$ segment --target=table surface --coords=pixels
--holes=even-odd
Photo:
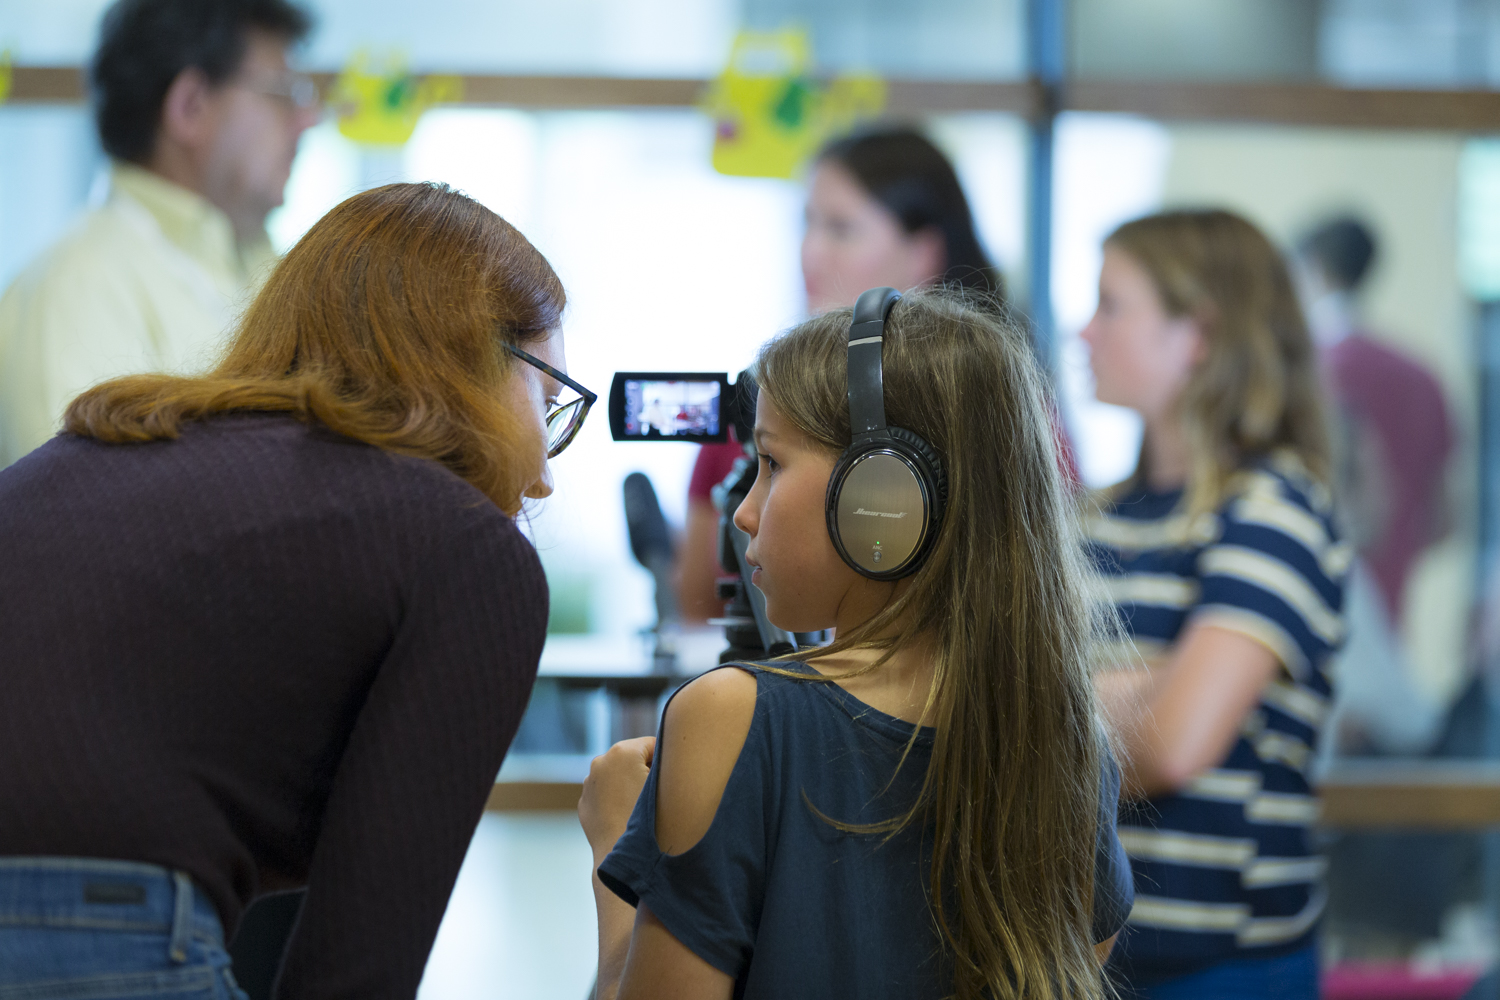
[[[655,672],[653,657],[655,635],[647,634],[608,634],[548,635],[539,666],[539,676],[554,678],[647,676]],[[672,636],[677,650],[676,662],[667,675],[680,678],[695,676],[717,665],[719,655],[727,646],[724,630],[718,627],[702,626],[679,631]]]

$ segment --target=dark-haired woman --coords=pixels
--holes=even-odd
[[[548,590],[535,552],[512,520],[525,499],[551,493],[547,460],[569,442],[591,399],[569,399],[559,324],[565,292],[546,260],[512,227],[476,202],[439,186],[393,185],[350,198],[313,227],[272,274],[217,367],[203,377],[136,376],[98,385],[72,402],[62,434],[0,474],[0,533],[6,548],[0,605],[0,995],[239,997],[222,945],[251,899],[272,889],[310,887],[279,978],[279,997],[413,997],[468,842],[529,695],[544,637]]]
[[[967,199],[951,162],[932,142],[915,129],[882,127],[838,139],[823,148],[814,164],[808,194],[801,262],[809,313],[817,315],[835,308],[851,307],[859,294],[870,287],[888,286],[904,290],[941,283],[988,296],[998,308],[1004,304],[1003,277],[981,248]],[[701,448],[692,476],[679,591],[685,617],[700,620],[723,613],[715,593],[717,516],[709,490],[726,476],[743,449],[731,443]]]
[[[813,170],[808,199],[801,262],[809,310],[813,314],[848,306],[867,288],[885,286],[907,289],[941,282],[1003,298],[1003,280],[980,246],[969,205],[951,162],[928,139],[913,129],[888,129],[860,133],[835,141],[822,151]]]

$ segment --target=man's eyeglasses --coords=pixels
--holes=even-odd
[[[510,353],[555,379],[578,394],[578,398],[565,402],[552,404],[546,416],[548,459],[555,457],[565,449],[577,435],[589,410],[597,399],[596,395],[568,376],[537,358],[506,342],[505,347]]]
[[[261,95],[279,99],[298,109],[305,110],[316,107],[320,101],[320,94],[315,81],[305,75],[289,71],[272,79],[238,84],[242,88]]]

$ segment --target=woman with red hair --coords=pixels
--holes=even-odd
[[[400,184],[365,192],[336,207],[290,251],[253,304],[219,364],[202,378],[138,375],[95,386],[70,405],[63,434],[0,473],[0,526],[6,570],[0,579],[0,907],[0,992],[31,986],[33,996],[80,995],[81,983],[140,996],[239,997],[223,947],[248,903],[266,891],[309,886],[279,979],[280,997],[413,997],[468,843],[529,696],[545,634],[547,586],[535,551],[513,522],[524,501],[551,493],[547,461],[569,443],[594,397],[563,375],[563,288],[547,261],[509,224],[474,201],[440,186]]]

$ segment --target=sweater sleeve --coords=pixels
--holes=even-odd
[[[356,998],[414,998],[456,877],[531,690],[545,636],[548,601],[545,578],[535,551],[510,521],[492,508],[466,512],[463,526],[433,548],[403,595],[403,614],[393,642],[377,672],[337,769],[311,864],[307,895],[275,989],[281,999]]]

